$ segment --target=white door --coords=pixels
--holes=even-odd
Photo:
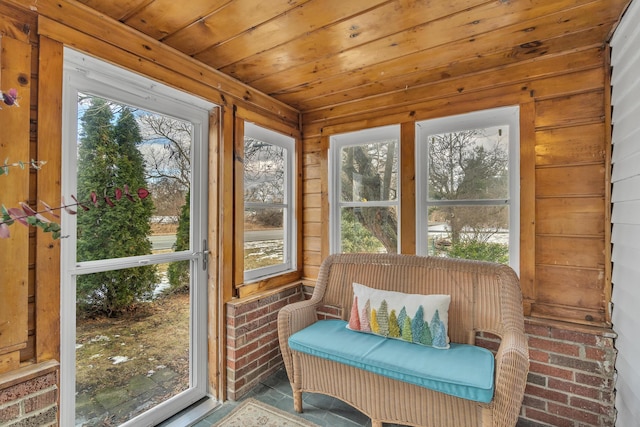
[[[63,195],[67,210],[62,213],[61,348],[61,426],[153,426],[206,395],[206,309],[207,245],[206,238],[208,117],[214,105],[74,51],[67,48],[65,55],[63,114]]]

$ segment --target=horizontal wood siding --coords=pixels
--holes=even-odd
[[[612,39],[612,121],[613,125],[612,180],[612,254],[613,268],[612,275],[613,327],[618,336],[616,342],[618,353],[615,367],[617,371],[616,392],[616,407],[618,412],[617,427],[636,426],[640,417],[640,368],[637,363],[640,358],[640,341],[637,334],[640,329],[640,317],[637,312],[640,305],[640,125],[638,119],[640,112],[640,85],[637,78],[640,73],[640,52],[637,47],[640,42],[640,30],[637,23],[640,19],[640,3],[634,1]]]
[[[534,210],[530,222],[535,223],[535,231],[522,230],[521,247],[534,250],[522,250],[521,275],[527,306],[525,311],[533,316],[596,325],[607,325],[610,319],[607,306],[608,284],[606,271],[608,240],[605,221],[605,208],[608,198],[607,178],[608,164],[605,107],[605,51],[600,44],[576,51],[562,52],[536,60],[523,61],[508,67],[502,67],[462,78],[448,76],[439,81],[376,97],[340,103],[328,108],[303,113],[304,187],[304,277],[314,279],[321,261],[327,254],[329,229],[327,195],[317,181],[325,182],[328,178],[326,164],[327,148],[322,139],[336,133],[396,123],[411,125],[417,120],[440,117],[500,106],[521,105],[521,156],[522,206]],[[415,221],[415,212],[403,212],[403,224]],[[412,173],[400,178],[405,186],[414,179]]]

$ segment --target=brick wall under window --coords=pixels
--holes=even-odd
[[[279,346],[277,330],[277,315],[279,310],[286,305],[294,302],[301,301],[304,297],[299,283],[256,296],[245,298],[227,303],[226,328],[227,332],[226,355],[227,367],[227,397],[232,400],[237,400],[249,391],[261,381],[277,371],[283,364]]]
[[[58,389],[59,367],[57,362],[51,361],[24,367],[6,374],[0,375],[0,426],[13,427],[49,427],[58,425]]]
[[[615,333],[609,329],[540,321],[525,319],[525,328],[529,339],[530,355],[530,370],[519,427],[563,426],[572,427],[586,427],[615,426],[614,368],[616,353],[614,346]]]

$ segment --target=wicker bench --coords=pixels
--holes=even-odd
[[[498,264],[441,258],[379,254],[341,254],[328,257],[322,264],[312,299],[285,306],[278,315],[278,328],[281,350],[293,391],[295,410],[302,413],[302,392],[317,392],[336,397],[353,406],[371,418],[373,427],[381,427],[383,422],[432,427],[491,426],[514,426],[520,411],[528,369],[528,349],[524,330],[519,280],[511,268]],[[349,316],[353,299],[352,282],[364,283],[374,288],[414,294],[451,294],[448,318],[451,350],[441,350],[348,330],[344,326]],[[486,350],[474,347],[476,335],[481,332],[491,333],[501,339],[490,368],[493,381],[490,391],[484,386],[470,390],[457,388],[459,378],[468,376],[477,369],[463,369],[469,356],[486,366]],[[437,371],[449,371],[454,378],[432,378],[433,370],[404,372],[396,369],[406,367],[406,360],[397,362],[368,350],[362,355],[362,345],[377,348],[381,346],[411,346],[415,360],[430,360],[425,365],[438,366]],[[334,320],[318,320],[317,309],[327,306],[337,308],[343,318]],[[472,351],[461,358],[455,355],[458,348]],[[486,382],[486,371],[479,383]],[[370,340],[383,340],[380,344]]]

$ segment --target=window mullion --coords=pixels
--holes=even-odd
[[[282,208],[286,209],[290,206],[288,204],[280,203],[267,203],[249,202],[245,202],[244,205],[245,209],[248,208]]]
[[[392,201],[378,201],[356,202],[339,202],[338,206],[342,208],[355,207],[381,207],[398,206],[399,204],[398,200],[394,200]]]
[[[452,200],[431,200],[431,199],[427,201],[427,205],[432,206],[494,206],[507,205],[510,203],[509,199],[474,199]]]

